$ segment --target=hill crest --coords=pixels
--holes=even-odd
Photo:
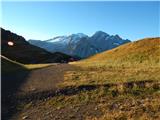
[[[134,63],[139,64],[139,63],[160,64],[160,37],[156,37],[158,38],[147,38],[136,41],[122,45],[118,47],[111,50],[106,51],[95,55],[90,57],[87,59],[81,61],[78,63],[92,63],[96,62],[109,64],[118,63],[116,64],[132,63],[130,64]]]

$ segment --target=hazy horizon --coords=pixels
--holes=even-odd
[[[159,8],[160,2],[153,2],[149,1],[139,2],[126,2],[128,1],[120,2],[109,2],[105,1],[97,2],[53,2],[50,1],[46,2],[33,2],[2,2],[2,23],[1,27],[23,36],[27,39],[46,40],[58,36],[68,35],[78,33],[83,33],[89,36],[93,35],[97,31],[103,31],[111,35],[117,34],[124,39],[135,40],[147,37],[159,37],[159,17],[160,13],[159,12]]]

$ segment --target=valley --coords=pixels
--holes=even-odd
[[[2,114],[4,119],[19,120],[25,119],[30,120],[96,120],[125,120],[130,119],[137,120],[135,119],[144,120],[160,120],[160,105],[159,101],[160,97],[160,53],[160,38],[148,38],[134,42],[125,44],[116,48],[79,61],[66,63],[29,64],[22,64],[11,60],[5,57],[1,56],[2,60],[2,106]]]

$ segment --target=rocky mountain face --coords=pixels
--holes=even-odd
[[[29,44],[30,43],[39,47],[46,49],[47,51],[54,52],[61,52],[69,55],[78,56],[82,58],[85,58],[98,53],[114,48],[125,43],[127,43],[131,41],[126,39],[126,40],[121,38],[120,36],[116,35],[110,35],[102,31],[97,31],[94,35],[90,37],[82,33],[73,34],[68,36],[59,36],[52,39],[47,40],[43,41],[39,40],[29,40]]]
[[[1,54],[6,57],[12,60],[22,63],[26,64],[33,63],[40,63],[57,62],[68,62],[71,58],[72,60],[75,59],[71,56],[67,55],[63,53],[57,52],[53,53],[46,51],[46,50],[36,46],[32,45],[28,42],[23,37],[11,32],[6,30],[2,28],[1,29]]]

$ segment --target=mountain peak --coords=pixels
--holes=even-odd
[[[97,33],[96,31],[94,35],[99,34],[101,34],[110,35],[108,34],[103,31],[97,31]]]
[[[122,39],[117,33],[114,37],[117,39]]]
[[[86,34],[82,33],[75,33],[77,34],[72,34],[69,36],[75,36],[80,38],[84,37],[88,37]]]

